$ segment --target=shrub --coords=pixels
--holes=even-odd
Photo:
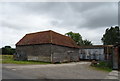
[[[2,50],[2,54],[4,55],[8,54],[6,55],[10,54],[8,55],[13,55],[15,53],[15,49],[10,47],[11,46],[6,46],[1,48]]]

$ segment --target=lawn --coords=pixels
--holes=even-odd
[[[0,64],[1,63],[6,64],[52,64],[50,62],[46,62],[36,61],[17,61],[13,60],[13,55],[0,55],[0,59],[2,58],[2,60],[0,60]]]

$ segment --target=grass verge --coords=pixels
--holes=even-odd
[[[92,68],[98,70],[110,72],[112,71],[112,63],[109,61],[99,61],[97,64],[91,65]]]
[[[107,72],[111,72],[113,70],[110,68],[106,67],[102,68],[104,67],[99,67],[91,66],[89,67],[95,70],[103,71]]]
[[[0,60],[0,63],[7,64],[52,64],[50,62],[46,62],[36,61],[17,61],[13,60],[13,55],[0,55],[0,59],[2,56],[2,60]]]

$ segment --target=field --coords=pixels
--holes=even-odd
[[[50,62],[46,62],[34,61],[17,61],[13,60],[13,55],[0,55],[0,63],[7,64],[52,64]]]

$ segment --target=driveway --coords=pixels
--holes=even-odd
[[[95,70],[89,67],[90,63],[91,62],[76,62],[78,63],[74,63],[60,64],[56,64],[40,65],[21,65],[7,64],[3,64],[3,73],[2,71],[3,77],[2,75],[3,79],[23,79],[21,78],[26,79],[24,78],[29,79],[103,79],[110,73],[108,72],[107,72]],[[7,73],[8,72],[10,73]]]

